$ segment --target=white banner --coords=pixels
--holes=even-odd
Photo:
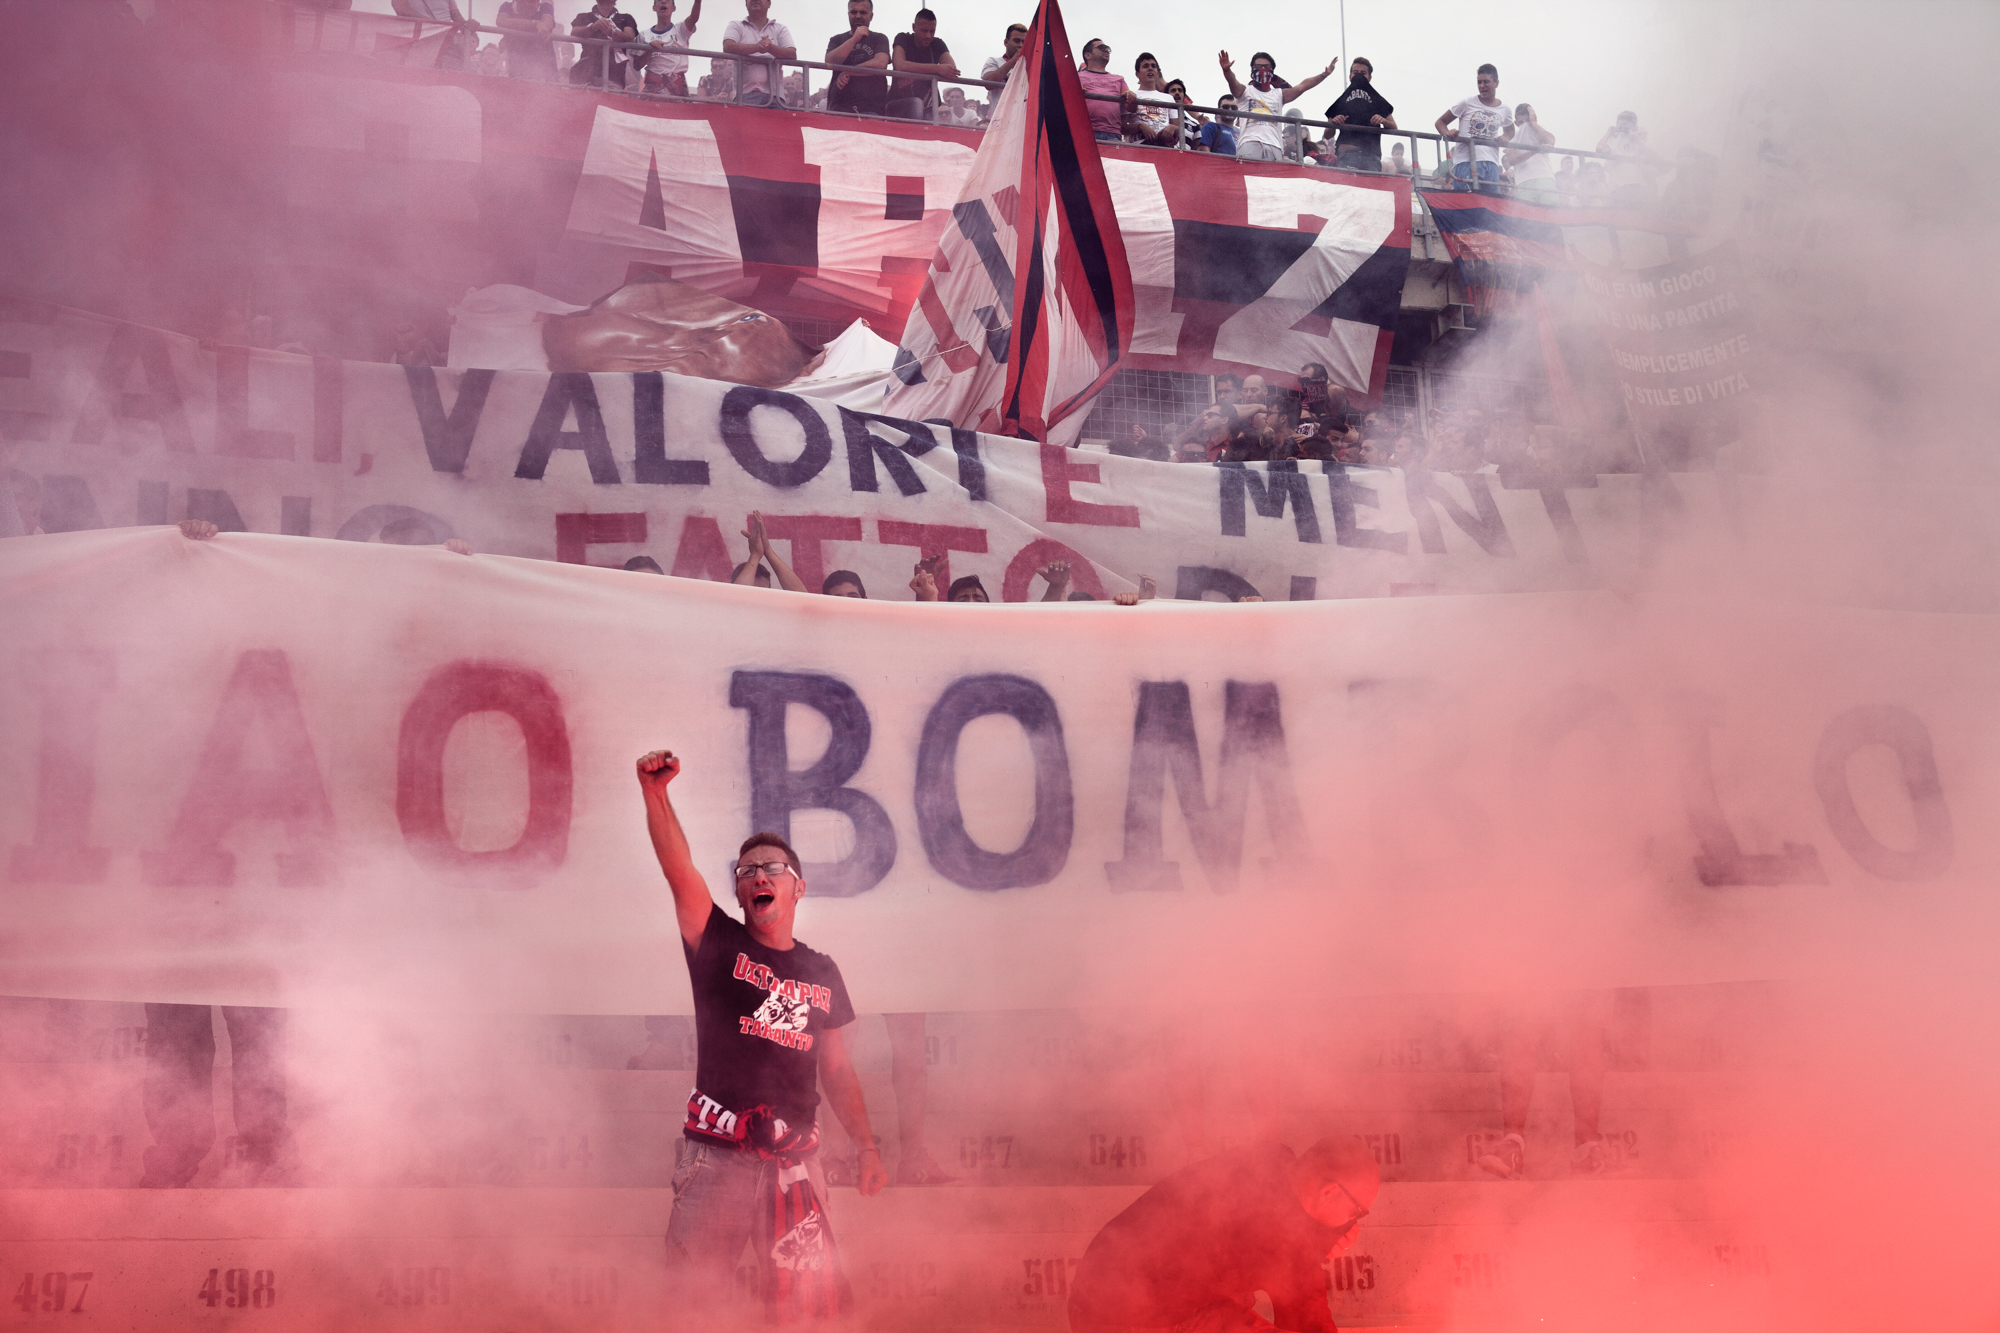
[[[757,827],[790,831],[808,864],[800,936],[839,959],[861,1011],[1306,1005],[1333,991],[1631,985],[1779,976],[1847,966],[1907,934],[1943,964],[1990,939],[2000,844],[1979,814],[2000,799],[1989,708],[2000,635],[1990,618],[1633,605],[1604,594],[1334,601],[1288,606],[998,606],[855,602],[481,555],[231,534],[200,544],[168,531],[55,535],[7,542],[0,584],[0,846],[7,847],[0,993],[235,1003],[627,1014],[689,1011],[670,903],[647,842],[632,766],[641,751],[668,745],[687,763],[673,791],[717,893],[737,842]],[[1492,948],[1492,913],[1563,923],[1542,945],[1520,928]]]
[[[918,553],[946,555],[949,575],[979,574],[995,601],[1040,596],[1033,571],[1053,558],[1072,561],[1080,589],[1101,597],[1154,577],[1163,596],[1283,600],[1384,595],[1397,591],[1506,591],[1624,585],[1644,564],[1661,519],[1738,559],[1746,525],[1723,523],[1735,483],[1728,477],[1445,475],[1305,462],[1221,468],[1148,462],[857,414],[806,396],[654,373],[585,375],[408,368],[215,346],[134,325],[19,302],[0,306],[0,353],[18,373],[0,380],[0,423],[31,519],[46,532],[209,518],[224,529],[371,540],[393,523],[435,542],[459,535],[480,551],[614,566],[643,553],[679,575],[723,579],[745,550],[739,534],[750,510],[762,510],[809,588],[835,568],[861,573],[873,597],[903,598]]]

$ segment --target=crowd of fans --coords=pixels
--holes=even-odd
[[[1445,111],[1434,124],[1450,150],[1434,171],[1420,172],[1405,142],[1382,149],[1382,133],[1398,131],[1394,105],[1375,85],[1375,66],[1364,56],[1350,62],[1346,82],[1319,114],[1331,126],[1317,139],[1297,102],[1334,74],[1336,62],[1294,83],[1281,76],[1270,52],[1254,52],[1244,81],[1226,50],[1218,55],[1226,90],[1212,115],[1196,110],[1185,80],[1167,77],[1153,52],[1139,52],[1128,76],[1113,67],[1113,48],[1098,37],[1082,44],[1079,78],[1098,140],[1425,177],[1439,184],[1509,190],[1534,202],[1631,207],[1651,203],[1667,164],[1652,152],[1635,113],[1626,111],[1600,137],[1590,160],[1548,152],[1557,141],[1530,103],[1501,100],[1497,68],[1480,65],[1474,92]],[[679,97],[887,116],[971,128],[982,126],[1018,58],[1028,29],[1020,22],[1005,25],[997,52],[983,59],[973,88],[938,79],[970,79],[951,52],[930,9],[918,9],[906,31],[891,36],[876,30],[873,0],[849,0],[846,28],[804,53],[785,24],[770,16],[771,0],[744,0],[745,16],[726,23],[721,38],[696,40],[703,4],[692,0],[679,18],[679,0],[651,0],[653,23],[643,25],[611,0],[600,0],[568,21],[567,34],[584,46],[554,41],[561,27],[550,0],[503,0],[494,22],[504,35],[482,48],[468,29],[456,36],[444,62],[523,79],[556,80]],[[454,0],[393,0],[406,16],[464,24]],[[806,70],[781,67],[800,58],[845,68],[815,89]],[[690,84],[690,48],[720,49],[733,59],[711,58],[709,71]]]
[[[1114,454],[1163,461],[1216,464],[1302,460],[1458,473],[1476,472],[1489,467],[1563,473],[1625,471],[1630,462],[1589,442],[1584,433],[1536,421],[1520,411],[1434,408],[1421,417],[1415,410],[1383,406],[1367,411],[1356,410],[1322,365],[1308,362],[1296,376],[1296,388],[1273,384],[1260,375],[1215,377],[1214,400],[1167,437],[1134,424],[1129,434],[1108,444]]]

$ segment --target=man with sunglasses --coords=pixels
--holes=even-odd
[[[1142,1329],[1176,1333],[1336,1332],[1328,1301],[1327,1260],[1351,1245],[1381,1186],[1379,1169],[1362,1139],[1351,1136],[1322,1139],[1297,1157],[1283,1144],[1264,1144],[1224,1153],[1186,1167],[1159,1183],[1111,1221],[1092,1240],[1072,1281],[1068,1312],[1072,1333],[1137,1333]],[[1261,1319],[1251,1307],[1258,1290],[1270,1296],[1276,1324]]]
[[[653,751],[636,764],[652,843],[671,890],[693,988],[698,1066],[673,1176],[674,1204],[667,1231],[668,1261],[690,1302],[715,1304],[725,1297],[745,1242],[755,1237],[768,1308],[788,1299],[836,1313],[845,1300],[822,1204],[825,1186],[816,1161],[818,1084],[860,1153],[855,1182],[863,1195],[877,1194],[888,1180],[842,1031],[856,1018],[837,964],[793,937],[795,913],[806,888],[797,854],[777,833],[755,833],[742,844],[732,870],[741,923],[713,901],[666,791],[682,764],[670,751]]]

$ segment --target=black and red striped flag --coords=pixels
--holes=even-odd
[[[1090,402],[1130,350],[1134,320],[1131,274],[1073,57],[1055,0],[1042,0],[1020,58],[1002,93],[902,338],[886,411],[911,419],[948,419],[957,425],[1046,441],[1072,439]]]

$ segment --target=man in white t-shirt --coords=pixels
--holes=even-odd
[[[986,58],[982,67],[980,77],[982,81],[996,86],[1005,84],[1017,63],[1028,32],[1025,25],[1018,23],[1009,24],[1005,32],[1003,54]]]
[[[1515,106],[1514,117],[1516,133],[1504,156],[1506,164],[1512,173],[1517,196],[1532,202],[1553,204],[1559,201],[1556,178],[1558,156],[1553,153],[1527,151],[1532,148],[1554,146],[1555,135],[1540,124],[1533,107],[1525,102]]]
[[[1468,182],[1468,188],[1478,189],[1476,182],[1499,183],[1501,171],[1501,149],[1515,137],[1513,111],[1497,97],[1498,69],[1490,63],[1479,66],[1476,74],[1478,96],[1461,100],[1436,120],[1436,131],[1454,144],[1451,151],[1453,180]]]
[[[1652,157],[1644,131],[1639,128],[1636,113],[1626,110],[1618,115],[1615,125],[1606,131],[1597,148],[1597,152],[1611,155],[1614,160],[1605,164],[1612,192],[1612,202],[1622,207],[1643,207],[1651,202],[1649,162]]]
[[[650,93],[666,93],[680,97],[688,96],[686,73],[690,62],[685,52],[696,29],[701,12],[702,0],[694,0],[687,18],[678,24],[673,20],[677,0],[654,0],[655,25],[641,31],[641,38],[651,49],[644,68],[644,90]]]
[[[1337,58],[1319,73],[1289,87],[1280,87],[1276,80],[1274,59],[1269,53],[1259,51],[1251,57],[1251,80],[1247,85],[1237,79],[1227,50],[1219,52],[1219,64],[1240,112],[1283,117],[1285,104],[1317,86],[1335,69]],[[1285,161],[1284,127],[1278,121],[1244,119],[1240,117],[1235,125],[1238,159],[1257,161]]]
[[[934,114],[934,119],[937,124],[965,128],[975,128],[981,123],[977,110],[966,101],[964,88],[957,85],[948,85],[943,90],[943,97]]]
[[[776,100],[777,77],[775,61],[796,59],[798,53],[788,27],[769,18],[770,0],[745,0],[747,18],[731,21],[726,27],[722,48],[727,54],[758,57],[741,62],[737,101],[754,105],[772,105]]]

